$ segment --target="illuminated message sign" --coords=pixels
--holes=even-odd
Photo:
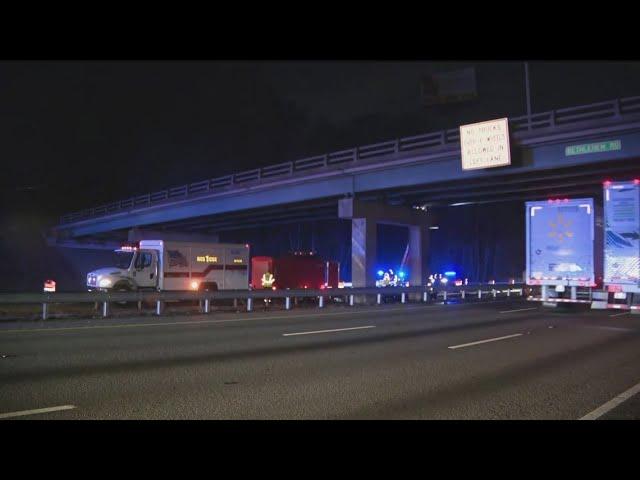
[[[508,118],[500,119],[460,126],[460,135],[462,166],[463,170],[468,170],[497,167],[510,165],[511,161],[508,126]]]

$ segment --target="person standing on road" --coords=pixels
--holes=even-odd
[[[261,279],[262,288],[265,289],[270,289],[273,287],[275,280],[275,276],[274,278],[273,274],[268,271],[266,271],[263,275]],[[271,299],[269,298],[265,298],[264,301],[265,305],[265,309],[271,301]]]

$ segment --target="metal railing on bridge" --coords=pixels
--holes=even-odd
[[[357,162],[408,151],[436,149],[459,142],[459,128],[408,137],[372,144],[264,167],[216,178],[205,180],[125,199],[104,205],[64,215],[60,218],[60,224],[66,224],[106,215],[135,208],[156,205],[178,199],[191,198],[217,191],[221,192],[239,186],[245,186],[291,176],[295,174],[343,167]],[[510,130],[515,133],[536,131],[589,121],[621,117],[627,115],[640,113],[640,96],[636,96],[579,106],[526,115],[509,119]]]
[[[42,319],[46,320],[50,314],[50,304],[95,304],[97,309],[100,304],[102,317],[109,317],[111,304],[126,302],[137,303],[140,310],[142,303],[155,304],[155,313],[161,316],[166,302],[197,301],[202,313],[210,313],[212,304],[217,300],[243,300],[247,310],[252,312],[254,300],[273,299],[283,299],[286,311],[290,309],[293,299],[310,298],[317,299],[319,309],[324,307],[326,298],[343,297],[348,305],[355,306],[357,297],[372,296],[376,298],[376,303],[380,305],[385,298],[394,297],[399,299],[400,303],[406,303],[410,295],[417,297],[423,302],[446,301],[456,298],[462,300],[470,300],[495,299],[499,297],[524,297],[525,285],[510,283],[491,283],[487,284],[470,284],[463,286],[435,288],[425,286],[403,287],[388,287],[329,289],[271,290],[232,290],[208,292],[152,292],[148,291],[130,292],[32,293],[0,294],[0,305],[35,304],[42,304]]]

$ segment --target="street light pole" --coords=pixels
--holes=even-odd
[[[531,112],[530,86],[529,81],[529,67],[528,62],[524,62],[525,72],[525,81],[526,97],[526,101],[528,122],[530,122]],[[530,128],[530,123],[529,126]]]

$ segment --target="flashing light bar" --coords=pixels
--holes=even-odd
[[[447,271],[443,273],[445,274],[444,275],[448,277],[453,277],[457,274],[456,273],[455,271]]]

